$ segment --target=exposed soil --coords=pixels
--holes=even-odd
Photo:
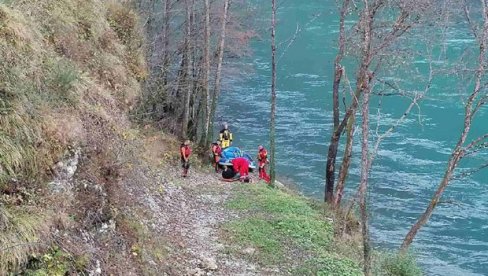
[[[219,227],[224,223],[237,216],[225,209],[224,205],[231,193],[232,186],[240,184],[222,182],[218,180],[217,174],[207,173],[191,170],[188,178],[182,178],[178,167],[167,166],[152,172],[150,177],[155,181],[150,185],[145,185],[142,191],[138,191],[139,202],[151,213],[144,223],[148,225],[167,242],[167,256],[162,267],[162,272],[168,275],[254,275],[261,274],[257,266],[241,259],[237,259],[225,253],[224,246],[219,239]]]

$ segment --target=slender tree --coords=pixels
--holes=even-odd
[[[210,66],[210,32],[211,34],[210,25],[210,5],[209,0],[204,0],[205,19],[204,30],[204,65],[203,88],[204,114],[204,128],[202,132],[202,136],[200,140],[200,144],[202,148],[207,144],[210,124],[210,110],[211,100],[209,88]]]
[[[169,51],[170,40],[169,36],[171,12],[171,0],[164,0],[163,17],[162,34],[162,44],[163,48],[162,52],[163,56],[162,58],[161,79],[164,91],[166,90],[168,83],[168,74],[170,62],[170,49]]]
[[[213,90],[212,99],[211,109],[208,116],[207,121],[211,127],[216,110],[217,101],[221,91],[221,83],[222,75],[221,77],[223,63],[224,51],[226,43],[226,36],[228,16],[231,3],[231,0],[224,0],[224,4],[222,16],[222,20],[220,32],[220,36],[216,54],[217,56],[217,64],[215,76],[215,81]],[[210,135],[208,135],[208,139],[211,139]],[[207,128],[211,129],[210,127]]]
[[[276,118],[276,55],[276,43],[275,39],[276,19],[276,0],[272,0],[272,9],[271,32],[271,59],[272,68],[271,91],[271,103],[270,126],[270,152],[271,150],[270,159],[270,169],[271,185],[273,186],[275,182],[276,174],[275,166],[276,162],[275,132]]]
[[[482,27],[479,32],[476,27],[473,28],[473,35],[477,39],[479,51],[478,59],[477,63],[478,67],[475,71],[474,82],[474,87],[465,104],[465,108],[464,125],[457,143],[452,152],[448,162],[447,167],[435,193],[432,198],[425,211],[412,226],[405,238],[401,246],[401,251],[406,252],[413,241],[416,235],[423,225],[425,225],[431,217],[443,194],[453,177],[455,170],[463,158],[488,146],[488,133],[478,137],[467,144],[467,140],[476,114],[486,103],[488,99],[488,94],[485,89],[483,81],[488,63],[487,56],[488,30],[488,0],[480,0],[482,9],[481,11]],[[470,13],[468,4],[465,2],[464,7],[467,20],[471,26],[475,26],[471,21]],[[478,169],[487,168],[488,164],[482,166]]]
[[[364,11],[361,18],[360,27],[363,33],[362,48],[362,54],[363,60],[358,76],[359,80],[358,84],[363,92],[362,117],[361,163],[361,172],[359,194],[359,202],[361,217],[364,263],[363,271],[366,276],[371,275],[371,253],[369,235],[369,224],[367,206],[367,199],[369,172],[369,114],[370,84],[370,77],[368,69],[372,59],[372,32],[375,9],[370,7],[368,0],[364,0]],[[378,6],[374,8],[379,8]]]
[[[350,0],[344,0],[340,11],[339,30],[338,52],[335,59],[334,66],[333,99],[333,121],[334,131],[338,129],[340,121],[339,104],[339,91],[344,69],[341,64],[346,48],[346,42],[345,21],[349,7]],[[335,177],[335,160],[336,159],[339,140],[339,135],[333,135],[333,140],[331,139],[327,161],[326,170],[326,201],[330,203],[333,199],[333,193]]]
[[[341,64],[346,48],[346,42],[345,21],[349,7],[350,0],[344,0],[340,11],[339,30],[339,49],[334,64],[335,71],[334,72],[333,95],[333,116],[334,130],[338,129],[340,120],[339,105],[339,92],[341,80],[344,72],[344,68]],[[345,161],[341,167],[340,179],[336,193],[334,205],[338,206],[340,203],[340,196],[342,193],[348,168],[348,161],[352,152],[352,134],[354,126],[354,120],[349,120],[347,125],[348,135],[348,141],[344,158]],[[331,146],[328,151],[336,151],[336,152],[329,152],[327,161],[326,180],[326,201],[332,201],[333,199],[332,194],[334,185],[335,173],[335,157],[337,153],[337,147]],[[331,143],[339,143],[335,136],[334,139]],[[332,182],[332,186],[328,184]]]
[[[186,21],[185,26],[186,31],[185,36],[185,54],[184,58],[185,68],[184,76],[185,82],[182,84],[186,86],[185,89],[184,100],[183,115],[181,137],[188,138],[188,126],[190,118],[190,103],[192,91],[192,53],[192,48],[191,44],[192,38],[192,20],[193,0],[185,0]]]
[[[348,3],[344,0],[341,11],[339,39],[339,49],[335,63],[335,74],[333,86],[333,116],[334,128],[330,137],[326,168],[325,191],[325,201],[336,206],[340,204],[351,160],[353,136],[355,117],[364,90],[362,80],[366,86],[374,79],[375,73],[381,69],[386,57],[393,56],[389,48],[416,23],[423,9],[428,6],[430,2],[421,4],[415,1],[409,2],[399,2],[384,0],[362,1],[361,5],[354,5],[359,13],[359,22],[352,29],[351,36],[346,40],[345,32],[343,24],[348,11]],[[362,18],[366,5],[369,5],[369,10],[372,22],[377,17],[381,19],[381,25],[376,28],[371,28],[371,48],[369,52],[369,57],[364,57],[364,51],[358,52],[360,62],[356,77],[356,88],[351,94],[351,101],[342,118],[340,118],[339,101],[339,88],[341,81],[345,76],[345,69],[340,64],[343,58],[347,40],[350,39],[355,44],[364,42],[364,37],[357,37],[363,30],[364,22]],[[337,157],[341,137],[346,130],[347,138],[344,155],[340,169],[338,183],[335,178]],[[397,9],[398,13],[394,20],[388,21],[393,13],[384,12],[379,14],[380,10],[386,10],[385,6],[391,11]],[[368,58],[366,68],[363,68],[364,58]],[[363,80],[363,74],[367,75],[367,79]],[[353,52],[356,47],[351,47]]]

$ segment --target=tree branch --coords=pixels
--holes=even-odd
[[[469,170],[465,171],[458,175],[451,177],[451,180],[457,180],[465,178],[470,176],[484,169],[488,168],[488,163],[486,163],[474,169]]]

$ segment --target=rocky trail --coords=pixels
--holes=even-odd
[[[148,226],[152,232],[158,233],[165,242],[166,246],[165,250],[167,255],[161,270],[165,275],[263,275],[257,266],[241,259],[225,254],[225,247],[219,238],[219,229],[222,224],[239,216],[237,214],[225,209],[225,203],[231,195],[232,188],[240,184],[220,182],[216,173],[199,171],[195,169],[190,170],[190,176],[182,179],[179,167],[166,166],[158,170],[147,173],[143,176],[133,175],[133,178],[143,177],[146,184],[142,188],[132,185],[127,185],[132,188],[130,193],[135,196],[143,209],[150,213],[142,223]]]

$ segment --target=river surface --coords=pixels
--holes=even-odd
[[[276,156],[278,175],[295,183],[304,194],[321,199],[324,195],[324,179],[327,148],[332,122],[331,92],[333,72],[333,62],[337,50],[338,16],[334,1],[281,1],[278,17],[278,44],[293,36],[298,24],[302,30],[278,63],[277,151]],[[398,248],[409,228],[424,210],[441,178],[451,151],[457,140],[463,121],[462,96],[458,90],[459,82],[454,84],[444,76],[436,76],[428,95],[397,130],[382,142],[370,176],[371,181],[369,193],[372,237],[375,247],[394,249]],[[427,275],[488,275],[488,174],[486,171],[451,183],[442,200],[448,202],[439,205],[429,223],[419,232],[413,246]],[[269,145],[270,53],[269,39],[263,38],[252,42],[253,55],[244,61],[239,61],[243,77],[227,81],[218,108],[219,120],[228,122],[234,134],[235,144],[255,154],[258,144]],[[394,97],[382,100],[380,130],[388,127],[399,118],[410,102],[405,98]],[[460,52],[474,42],[464,30],[451,30],[446,39],[447,53],[456,59]],[[351,195],[358,185],[360,146],[356,143],[347,193]],[[485,108],[478,117],[472,133],[480,135],[487,132],[488,113]],[[479,155],[464,162],[463,167],[468,168],[488,159],[488,155]],[[372,99],[372,139],[376,126],[378,99]],[[282,43],[281,52],[288,43]],[[358,131],[354,139],[359,140]],[[426,63],[418,59],[419,64]],[[269,21],[262,19],[263,24]]]

